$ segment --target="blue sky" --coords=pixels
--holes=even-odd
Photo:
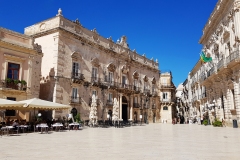
[[[1,0],[0,11],[0,26],[12,30],[23,33],[25,27],[52,17],[56,15],[58,8],[62,8],[63,16],[71,20],[78,18],[81,24],[86,28],[91,29],[96,28],[100,35],[107,38],[111,35],[115,42],[123,35],[127,35],[127,41],[131,50],[135,49],[141,55],[145,53],[148,58],[158,59],[160,71],[172,71],[173,81],[176,86],[181,83],[186,79],[188,74],[199,59],[199,53],[202,47],[198,42],[202,34],[202,30],[215,6],[218,0],[123,0],[119,1],[113,0],[53,0],[44,0],[40,1],[28,0]]]

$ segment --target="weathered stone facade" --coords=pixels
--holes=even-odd
[[[239,95],[240,89],[240,76],[239,72],[240,68],[239,58],[240,58],[239,54],[240,20],[240,0],[219,0],[216,6],[203,30],[203,34],[199,42],[203,45],[203,49],[206,55],[213,58],[213,62],[204,64],[199,60],[189,75],[188,80],[188,93],[193,97],[189,97],[191,101],[191,105],[196,108],[197,114],[195,115],[202,116],[207,113],[212,122],[215,118],[222,120],[223,117],[228,125],[232,126],[232,120],[240,121],[240,100]]]
[[[0,84],[0,98],[14,100],[19,101],[27,99],[35,98],[39,98],[40,82],[39,82],[41,75],[41,65],[43,53],[42,55],[41,46],[37,45],[39,44],[34,44],[34,40],[30,37],[4,28],[0,28],[0,75],[1,79]],[[31,112],[27,111],[16,111],[16,113],[9,116],[13,119],[26,119],[27,121],[32,117]],[[8,114],[5,115],[8,116]]]
[[[32,36],[38,44],[40,44],[44,53],[42,61],[42,76],[41,83],[40,98],[64,104],[71,104],[73,113],[80,112],[82,120],[88,120],[92,94],[97,97],[97,116],[99,120],[106,120],[108,113],[111,118],[113,106],[113,99],[117,98],[119,105],[119,119],[128,120],[140,120],[140,114],[144,122],[160,122],[159,77],[159,66],[158,62],[148,58],[144,55],[140,55],[134,50],[129,49],[126,36],[122,36],[121,41],[115,42],[110,38],[105,38],[99,35],[96,29],[90,30],[83,27],[78,20],[74,21],[70,21],[62,16],[62,12],[60,9],[58,14],[52,18],[33,25],[29,27],[25,28],[25,34]],[[52,116],[56,118],[65,116],[70,111],[55,111]]]
[[[163,123],[172,123],[172,120],[175,116],[176,118],[176,107],[175,98],[176,88],[173,83],[172,80],[172,74],[169,70],[168,72],[164,72],[160,74],[159,87],[160,85],[160,114],[161,120],[159,120]]]

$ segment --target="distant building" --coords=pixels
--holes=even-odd
[[[30,37],[4,28],[0,28],[0,75],[1,79],[0,84],[0,98],[18,101],[33,98],[39,98],[40,85],[41,69],[42,58],[43,54],[41,48],[38,44],[34,44],[34,40]],[[17,119],[26,119],[27,121],[35,115],[29,111],[19,111],[14,109],[10,109],[5,111],[6,118]]]
[[[25,28],[25,34],[34,38],[37,43],[41,45],[44,53],[42,64],[42,73],[40,94],[40,98],[47,100],[64,104],[70,104],[72,107],[71,111],[75,117],[76,113],[80,113],[82,120],[89,120],[89,110],[91,103],[91,96],[94,94],[97,98],[97,110],[98,120],[106,120],[112,117],[113,103],[115,97],[119,102],[120,111],[119,118],[125,121],[130,120],[137,121],[141,120],[146,123],[150,122],[160,122],[160,112],[162,104],[159,97],[159,85],[160,73],[158,62],[148,58],[144,55],[140,55],[134,50],[129,49],[126,36],[122,36],[120,41],[114,43],[111,37],[107,38],[100,36],[96,29],[90,30],[83,27],[79,20],[71,21],[63,17],[60,8],[56,16]],[[52,113],[53,118],[63,118],[70,111],[56,111]],[[164,106],[170,106],[169,111],[171,108],[171,101],[166,101]],[[173,84],[169,81],[169,87],[172,88]],[[171,100],[171,94],[168,95]]]
[[[164,123],[172,123],[172,119],[176,117],[176,100],[175,96],[176,92],[176,88],[173,83],[172,80],[172,73],[169,71],[167,71],[160,74],[160,79],[159,83],[160,87],[160,104],[161,108],[160,112],[161,122]]]

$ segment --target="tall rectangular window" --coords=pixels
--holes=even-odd
[[[18,81],[19,77],[20,64],[10,63],[8,63],[8,67],[7,78],[13,79],[17,79]]]
[[[138,103],[138,97],[134,97],[134,103]]]
[[[93,67],[92,70],[92,78],[95,80],[97,80],[97,76],[98,72],[97,73],[97,68]]]
[[[113,72],[109,72],[108,80],[111,84],[113,81]]]
[[[92,95],[96,95],[94,96],[97,97],[97,92],[98,91],[94,90],[92,91]]]
[[[125,85],[126,83],[126,76],[122,76],[122,84]]]
[[[77,99],[78,95],[78,89],[76,88],[72,88],[72,97],[73,99]]]
[[[79,71],[80,73],[79,67],[79,63],[75,62],[73,62],[72,67],[72,72],[74,77],[78,77],[80,75]]]
[[[111,102],[112,102],[112,93],[107,94],[110,95],[108,97],[108,101]]]
[[[167,100],[168,99],[168,95],[165,91],[163,94],[163,100]]]
[[[138,87],[138,80],[136,79],[134,79],[134,86],[137,87]]]

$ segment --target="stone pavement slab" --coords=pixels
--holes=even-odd
[[[0,160],[32,160],[43,159],[56,160],[66,159],[70,160],[74,159],[89,160],[87,159],[96,160],[119,160],[123,159],[128,160],[134,160],[138,159],[145,160],[173,159],[184,160],[198,160],[224,160],[228,159],[235,160],[240,160],[240,129],[232,128],[216,128],[211,126],[207,126],[183,124],[172,125],[170,124],[151,124],[143,126],[137,126],[122,128],[90,128],[86,127],[82,130],[76,131],[52,132],[49,134],[31,133],[27,134],[21,134],[18,136],[3,136],[0,140]]]

